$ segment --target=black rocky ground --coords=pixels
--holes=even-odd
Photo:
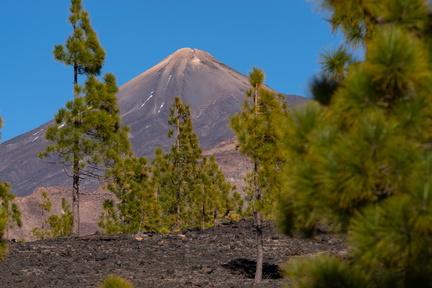
[[[0,287],[97,287],[106,274],[116,274],[128,279],[137,287],[253,287],[255,248],[255,235],[250,221],[243,220],[222,225],[205,230],[189,229],[178,233],[164,234],[124,235],[95,235],[72,238],[61,238],[22,243],[18,242],[10,242],[9,253],[0,265]],[[345,248],[343,239],[327,234],[320,234],[312,239],[291,238],[278,234],[268,223],[265,229],[265,241],[264,278],[263,283],[254,287],[282,287],[287,281],[281,277],[280,267],[291,257],[308,257],[322,253],[343,255]]]

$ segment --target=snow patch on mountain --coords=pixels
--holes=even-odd
[[[157,113],[159,114],[165,103],[163,102],[160,107]]]
[[[144,100],[146,101],[141,105],[139,109],[141,109],[153,96],[154,91],[151,91],[151,93],[149,97],[146,99],[148,100]]]

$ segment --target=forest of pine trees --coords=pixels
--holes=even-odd
[[[172,105],[168,122],[171,128],[167,136],[174,140],[169,152],[164,153],[161,148],[156,148],[154,158],[149,165],[145,157],[132,157],[121,160],[111,172],[115,179],[107,186],[116,196],[117,200],[109,199],[104,202],[104,212],[101,216],[99,224],[105,233],[163,232],[178,231],[185,228],[200,227],[204,229],[213,225],[219,219],[227,218],[233,213],[241,213],[242,203],[240,196],[235,189],[225,178],[214,158],[207,158],[202,155],[197,136],[193,131],[193,127],[190,115],[190,107],[182,102],[180,98],[176,97]]]
[[[241,112],[231,117],[230,126],[236,136],[238,150],[252,162],[252,169],[245,179],[247,185],[242,196],[225,178],[214,157],[204,157],[193,127],[190,108],[179,96],[173,99],[167,122],[170,128],[167,137],[173,142],[168,152],[156,147],[153,161],[134,156],[128,138],[129,127],[122,126],[116,100],[117,85],[114,75],[109,73],[98,79],[106,56],[80,0],[72,0],[69,20],[74,30],[65,43],[54,47],[55,59],[73,68],[74,96],[55,116],[55,123],[47,130],[46,137],[52,143],[39,155],[48,161],[60,163],[65,166],[73,182],[72,212],[64,199],[63,204],[64,216],[52,215],[44,220],[45,227],[33,229],[34,236],[41,238],[79,234],[79,212],[80,178],[89,177],[107,182],[106,188],[113,193],[114,198],[105,200],[99,224],[104,233],[174,232],[193,227],[204,229],[239,216],[253,218],[257,239],[255,283],[261,282],[263,265],[263,221],[274,220],[285,234],[299,233],[305,237],[312,237],[319,227],[347,236],[348,254],[344,259],[335,256],[321,255],[313,258],[289,261],[284,272],[294,283],[294,287],[432,287],[432,278],[432,145],[432,75],[431,70],[432,36],[432,15],[429,1],[421,0],[344,1],[316,0],[317,4],[327,16],[333,30],[343,35],[346,42],[333,51],[321,53],[321,72],[310,79],[310,91],[315,101],[289,109],[282,97],[266,87],[264,70],[254,67],[249,74],[250,89],[246,92]],[[12,224],[21,225],[20,212],[14,203],[9,184],[0,182],[0,256],[6,252],[4,234]],[[40,206],[45,212],[50,212],[52,203],[46,194]]]

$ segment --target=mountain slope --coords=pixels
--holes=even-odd
[[[175,96],[180,96],[185,103],[191,105],[192,120],[202,148],[208,149],[234,136],[228,125],[229,117],[239,111],[246,90],[249,89],[248,78],[244,75],[217,60],[206,52],[196,49],[183,48],[172,54],[150,69],[120,87],[117,97],[122,116],[123,123],[131,127],[130,138],[136,155],[143,155],[151,158],[155,147],[160,147],[167,149],[171,144],[170,140],[166,138],[168,127],[167,122],[171,103]],[[61,165],[52,165],[45,163],[37,157],[38,152],[44,149],[46,142],[42,139],[50,121],[40,127],[0,144],[0,179],[11,183],[15,194],[19,196],[28,196],[38,187],[58,186],[71,187],[71,181],[65,174]],[[291,95],[286,95],[287,102],[291,105],[306,102],[307,98]],[[96,188],[99,183],[83,182],[82,188],[90,190]]]

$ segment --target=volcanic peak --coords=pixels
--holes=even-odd
[[[155,67],[159,67],[165,65],[172,67],[177,67],[185,69],[188,65],[192,64],[193,65],[197,65],[205,63],[208,65],[211,63],[218,62],[213,56],[208,53],[198,49],[185,48],[181,48],[170,55],[156,65]]]
[[[204,55],[205,53],[207,57],[209,57],[213,58],[210,54],[201,50],[197,49],[185,48],[181,48],[173,53],[165,59],[169,59],[167,58],[174,59],[192,59],[199,58],[198,54]]]

